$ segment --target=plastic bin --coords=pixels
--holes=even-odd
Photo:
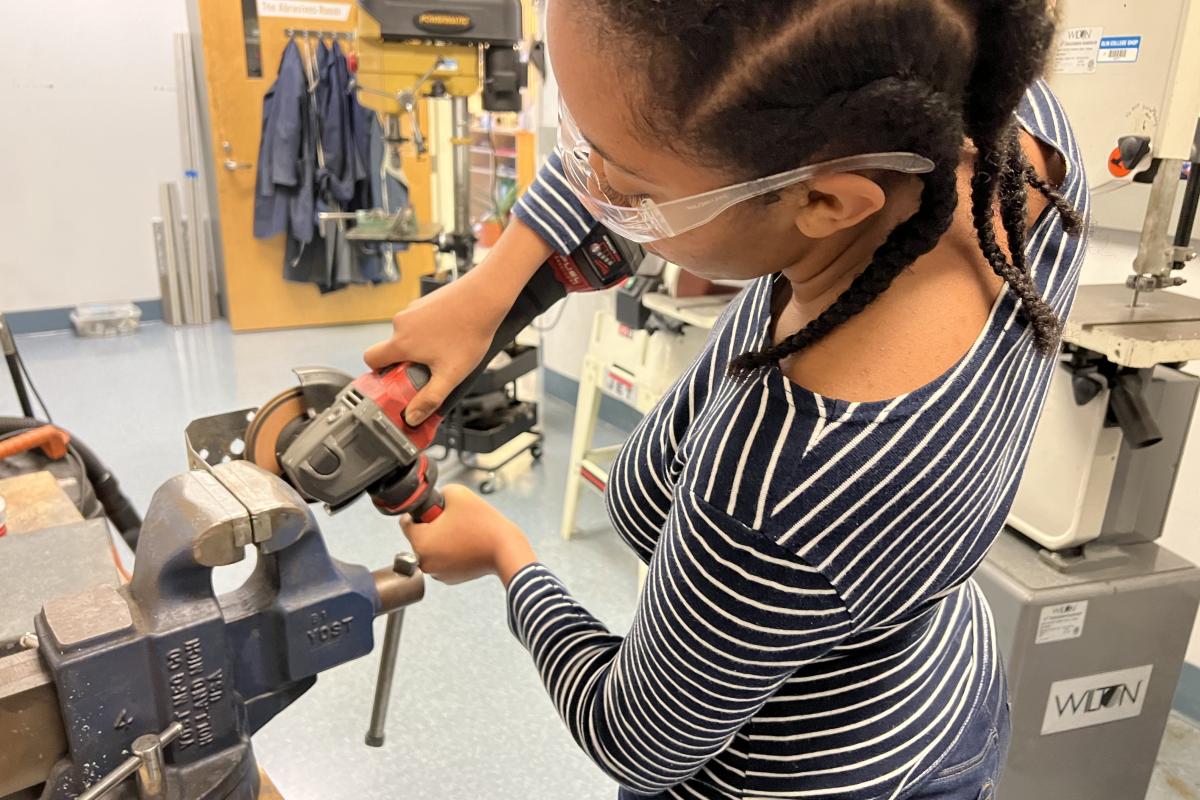
[[[77,334],[82,337],[104,337],[131,334],[138,329],[142,312],[139,307],[131,303],[96,303],[77,306],[70,314],[70,319]]]

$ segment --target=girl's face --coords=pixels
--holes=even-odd
[[[570,3],[550,2],[547,12],[547,40],[563,101],[593,150],[591,167],[612,199],[648,197],[658,202],[674,200],[735,184],[744,178],[694,164],[659,142],[648,141],[634,120],[655,110],[633,107],[632,96],[654,95],[634,83],[645,79],[602,45],[611,34],[598,25],[595,14],[572,12]],[[758,198],[737,205],[705,225],[681,235],[649,244],[646,248],[701,277],[712,279],[749,279],[781,271],[800,260],[810,243],[796,226],[797,213],[808,193],[799,188],[783,192],[778,202],[768,203]],[[753,135],[753,131],[732,131],[730,135]]]

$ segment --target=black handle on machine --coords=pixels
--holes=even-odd
[[[534,275],[501,323],[485,355],[478,366],[448,396],[437,413],[444,417],[468,394],[473,384],[496,356],[513,342],[519,333],[538,317],[550,309],[567,295],[567,290],[556,278],[553,269],[547,261]]]
[[[1123,433],[1126,443],[1134,450],[1144,449],[1162,441],[1163,436],[1154,419],[1153,415],[1144,399],[1142,378],[1136,373],[1127,373],[1118,376],[1112,383],[1109,403],[1113,416]]]
[[[368,492],[378,510],[385,514],[395,516],[407,514],[418,522],[429,523],[437,519],[445,508],[445,499],[436,486],[438,475],[437,463],[422,454],[414,465],[402,474],[390,476]]]
[[[555,253],[537,271],[523,290],[497,330],[490,347],[478,366],[447,398],[437,413],[444,417],[468,394],[474,382],[497,354],[510,345],[521,331],[570,293],[598,291],[612,288],[635,274],[646,253],[640,246],[622,238],[598,225],[569,256]]]

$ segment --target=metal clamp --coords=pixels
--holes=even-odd
[[[159,734],[148,734],[135,739],[132,746],[133,755],[78,796],[77,800],[97,800],[136,773],[139,797],[143,800],[157,800],[166,796],[166,791],[163,750],[177,738],[183,730],[182,723],[174,722]]]
[[[1159,291],[1184,285],[1188,280],[1178,276],[1164,276],[1153,274],[1129,275],[1126,280],[1126,286],[1138,293]]]

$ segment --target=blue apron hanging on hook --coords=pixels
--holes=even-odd
[[[254,212],[254,235],[258,238],[269,238],[284,232],[304,243],[311,241],[313,233],[313,182],[315,173],[311,150],[308,85],[303,58],[293,38],[284,49],[276,80],[264,97],[262,126],[259,155],[257,164]]]

